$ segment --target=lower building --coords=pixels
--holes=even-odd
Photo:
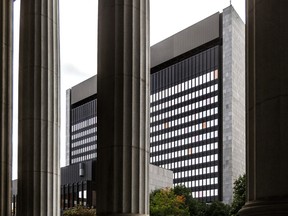
[[[74,164],[61,168],[61,211],[79,205],[88,206],[86,207],[95,208],[96,206],[96,164],[96,160],[88,160],[80,163]],[[168,187],[173,187],[173,172],[150,164],[149,171],[149,183],[150,191],[161,188]],[[17,204],[17,180],[14,180],[12,186],[12,216],[16,216]]]
[[[97,160],[90,160],[88,161],[84,161],[80,163],[74,164],[61,168],[61,208],[62,210],[79,205],[82,205],[90,207],[96,207],[96,166]],[[168,187],[173,187],[173,172],[150,164],[149,171],[149,183],[150,191],[161,188]]]
[[[65,209],[79,205],[88,206],[94,208],[96,207],[96,172],[93,170],[96,170],[96,160],[90,160],[81,163],[75,164],[61,168],[61,210]]]

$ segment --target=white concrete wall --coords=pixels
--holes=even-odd
[[[223,74],[222,78],[223,86],[223,201],[226,203],[231,203],[233,191],[233,183],[239,176],[245,172],[245,25],[233,7],[230,6],[223,10]]]

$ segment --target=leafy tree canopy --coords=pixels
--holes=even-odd
[[[205,216],[229,216],[230,206],[223,203],[219,201],[215,201],[211,203],[212,204],[207,205],[206,212],[205,211]]]
[[[245,174],[241,176],[234,182],[233,193],[233,200],[231,206],[231,210],[230,212],[231,216],[236,216],[240,215],[238,213],[239,211],[244,205],[246,201],[246,176]]]
[[[230,216],[230,206],[218,201],[206,204],[192,197],[191,190],[183,185],[179,185],[172,188],[159,189],[152,192],[150,196],[150,215],[153,216],[181,216],[212,216]]]
[[[166,188],[162,189],[156,190],[150,194],[150,216],[189,216],[189,210],[186,204],[185,203],[185,196],[183,195],[177,195],[172,188]]]
[[[96,209],[90,209],[80,205],[66,210],[64,210],[63,216],[96,216]]]

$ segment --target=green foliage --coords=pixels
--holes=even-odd
[[[156,190],[150,194],[150,216],[189,216],[189,210],[186,204],[185,203],[185,196],[175,194],[174,190],[170,188],[166,188],[164,189]]]
[[[182,185],[178,185],[174,187],[173,190],[176,195],[180,196],[184,196],[185,198],[185,204],[189,207],[190,204],[193,200],[191,190],[186,187],[187,186]]]
[[[208,204],[201,202],[193,198],[190,189],[189,189],[182,185],[178,185],[173,188],[167,188],[153,191],[150,196],[150,215],[153,216],[187,216],[230,216],[230,206],[218,201],[213,202]]]
[[[77,206],[66,210],[64,210],[63,216],[96,216],[96,209],[91,209],[81,206]]]
[[[246,176],[245,174],[241,176],[234,182],[233,193],[233,201],[231,205],[231,210],[230,212],[231,216],[237,216],[239,215],[238,212],[242,207],[245,204],[246,200]]]
[[[218,201],[213,201],[215,202],[210,203],[212,204],[206,205],[206,209],[205,216],[229,216],[230,214],[229,215],[230,210],[230,206]]]
[[[196,199],[192,199],[190,203],[189,202],[189,206],[190,216],[206,216],[207,207],[206,203],[201,202]]]
[[[201,202],[196,199],[193,199],[192,194],[190,189],[183,185],[178,185],[174,187],[174,193],[177,195],[181,195],[185,197],[185,203],[189,210],[190,216],[204,216],[206,211],[206,204],[205,204]]]

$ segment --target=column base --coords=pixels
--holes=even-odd
[[[265,216],[287,216],[288,214],[288,200],[283,200],[285,201],[259,201],[247,202],[242,208],[239,212],[239,215],[242,216],[260,216],[258,215]]]

